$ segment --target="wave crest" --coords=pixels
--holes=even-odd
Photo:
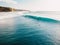
[[[24,17],[25,17],[33,19],[40,21],[52,22],[60,22],[58,20],[50,19],[52,18],[40,17],[28,15],[24,15]]]

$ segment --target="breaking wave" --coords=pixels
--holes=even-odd
[[[25,17],[37,20],[37,21],[41,21],[52,22],[60,22],[60,21],[53,19],[44,17],[40,17],[39,15],[39,17],[30,15],[24,15],[24,17]]]

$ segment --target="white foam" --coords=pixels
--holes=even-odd
[[[0,12],[0,19],[11,18],[18,16],[20,16],[24,13],[22,12]]]

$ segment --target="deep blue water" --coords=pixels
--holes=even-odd
[[[0,45],[60,45],[60,22],[56,20],[52,19],[45,18],[41,17],[35,17],[37,16],[33,17],[35,16],[30,16],[24,15],[26,16],[19,16],[11,18],[3,19],[0,20]]]

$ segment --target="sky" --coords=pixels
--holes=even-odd
[[[0,6],[4,6],[16,8],[21,9],[23,9],[35,11],[60,11],[60,0],[0,0]]]

